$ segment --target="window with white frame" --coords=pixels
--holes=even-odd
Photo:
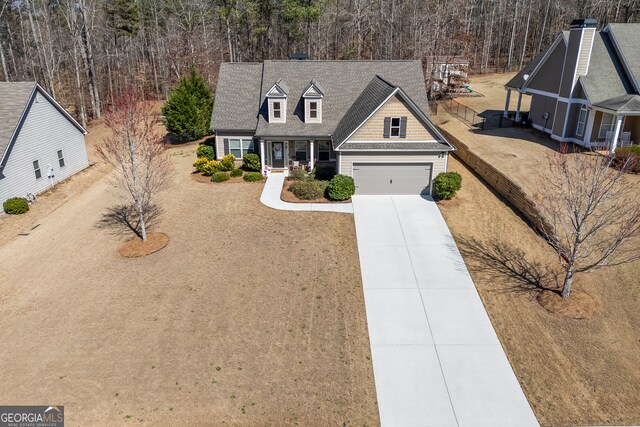
[[[295,157],[296,161],[306,161],[307,159],[307,145],[306,141],[296,141],[295,144]]]
[[[318,148],[318,157],[320,161],[326,161],[330,160],[331,146],[331,142],[329,141],[319,141]]]
[[[278,119],[282,118],[281,117],[281,102],[277,101],[273,101],[272,108],[272,110],[273,118]]]
[[[62,150],[58,150],[57,153],[60,169],[61,168],[65,166],[65,162]]]
[[[399,137],[400,135],[401,123],[401,118],[399,117],[393,117],[391,118],[390,127],[390,136],[393,137]]]
[[[602,119],[598,136],[600,138],[606,138],[607,132],[615,130],[615,115],[608,113],[603,113]]]
[[[318,116],[318,103],[315,101],[310,101],[309,104],[309,117],[312,119],[316,119]]]
[[[42,176],[41,170],[39,165],[39,161],[38,160],[34,160],[36,161],[33,161],[33,166],[35,174],[36,179],[40,179]]]
[[[229,153],[232,154],[237,158],[242,158],[245,154],[254,152],[254,144],[252,139],[231,138],[233,139],[229,139]]]
[[[585,105],[582,105],[580,109],[576,131],[577,136],[583,136],[584,134],[585,127],[587,115],[587,109]]]

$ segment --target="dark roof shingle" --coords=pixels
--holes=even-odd
[[[262,74],[262,64],[256,63],[223,63],[220,67],[219,76],[212,114],[211,125],[211,130],[244,130],[254,132],[257,121],[257,111],[259,106]]]
[[[0,82],[0,157],[1,159],[18,124],[30,98],[35,86],[35,82]]]

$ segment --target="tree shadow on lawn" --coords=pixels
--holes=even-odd
[[[505,288],[504,292],[528,294],[533,297],[544,291],[559,292],[561,272],[557,269],[541,263],[527,259],[525,252],[520,248],[494,238],[488,241],[482,241],[472,237],[463,237],[455,239],[465,260],[471,261],[468,266],[470,271],[483,274],[489,279],[503,281],[508,284]]]
[[[108,209],[101,219],[96,225],[97,228],[108,229],[115,235],[123,235],[133,232],[137,237],[142,238],[139,218],[138,213],[134,205],[118,205]],[[156,205],[152,205],[146,208],[145,217],[145,224],[147,232],[154,228],[158,221],[163,210]]]

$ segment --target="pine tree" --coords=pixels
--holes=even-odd
[[[213,103],[213,97],[210,89],[205,81],[199,74],[193,65],[189,76],[182,78],[170,93],[169,98],[162,109],[165,119],[164,123],[168,131],[184,142],[198,139],[210,133],[209,129]]]

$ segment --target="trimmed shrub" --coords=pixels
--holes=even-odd
[[[227,181],[231,178],[230,177],[229,173],[225,172],[217,172],[213,174],[211,178],[211,181],[216,182],[222,182]]]
[[[196,161],[193,164],[193,165],[198,172],[202,173],[206,164],[210,162],[209,161],[206,157],[198,157]]]
[[[25,198],[16,197],[12,198],[6,200],[3,204],[3,208],[6,214],[23,214],[29,210],[29,204]]]
[[[252,153],[248,153],[243,156],[243,167],[248,170],[253,171],[260,171],[261,169],[260,157],[258,154]]]
[[[635,173],[640,173],[640,146],[630,146],[628,147],[622,147],[616,148],[614,157],[612,161],[612,166],[617,169],[621,169],[626,166],[628,172]]]
[[[433,182],[434,186],[434,195],[439,199],[448,200],[454,197],[458,190],[460,190],[462,178],[460,174],[456,172],[444,172],[437,175]]]
[[[310,176],[305,170],[301,169],[294,169],[289,172],[288,179],[293,181],[310,179],[311,177]]]
[[[260,172],[247,172],[249,173],[245,174],[243,178],[245,181],[252,182],[262,181],[264,177],[262,175]]]
[[[298,181],[294,181],[290,186],[289,189],[298,199],[307,200],[311,200],[320,198],[324,196],[327,185],[327,181],[311,180],[302,180]]]
[[[211,176],[217,172],[221,171],[222,169],[221,162],[213,160],[212,161],[208,161],[202,168],[202,173],[206,176]]]
[[[232,154],[227,154],[220,159],[221,169],[223,171],[230,171],[234,169],[235,167],[235,156]]]
[[[243,176],[244,172],[240,169],[234,169],[230,172],[230,176],[233,177],[238,177]]]
[[[205,158],[209,160],[215,160],[215,152],[213,147],[212,146],[204,145],[199,145],[197,148],[196,153],[198,158]]]
[[[336,175],[336,172],[335,167],[331,166],[319,166],[321,167],[316,167],[313,172],[314,177],[316,180],[329,181]]]
[[[353,178],[348,176],[338,174],[333,177],[330,181],[327,187],[327,193],[328,197],[334,200],[345,200],[349,198],[354,194],[355,190],[355,184]]]

